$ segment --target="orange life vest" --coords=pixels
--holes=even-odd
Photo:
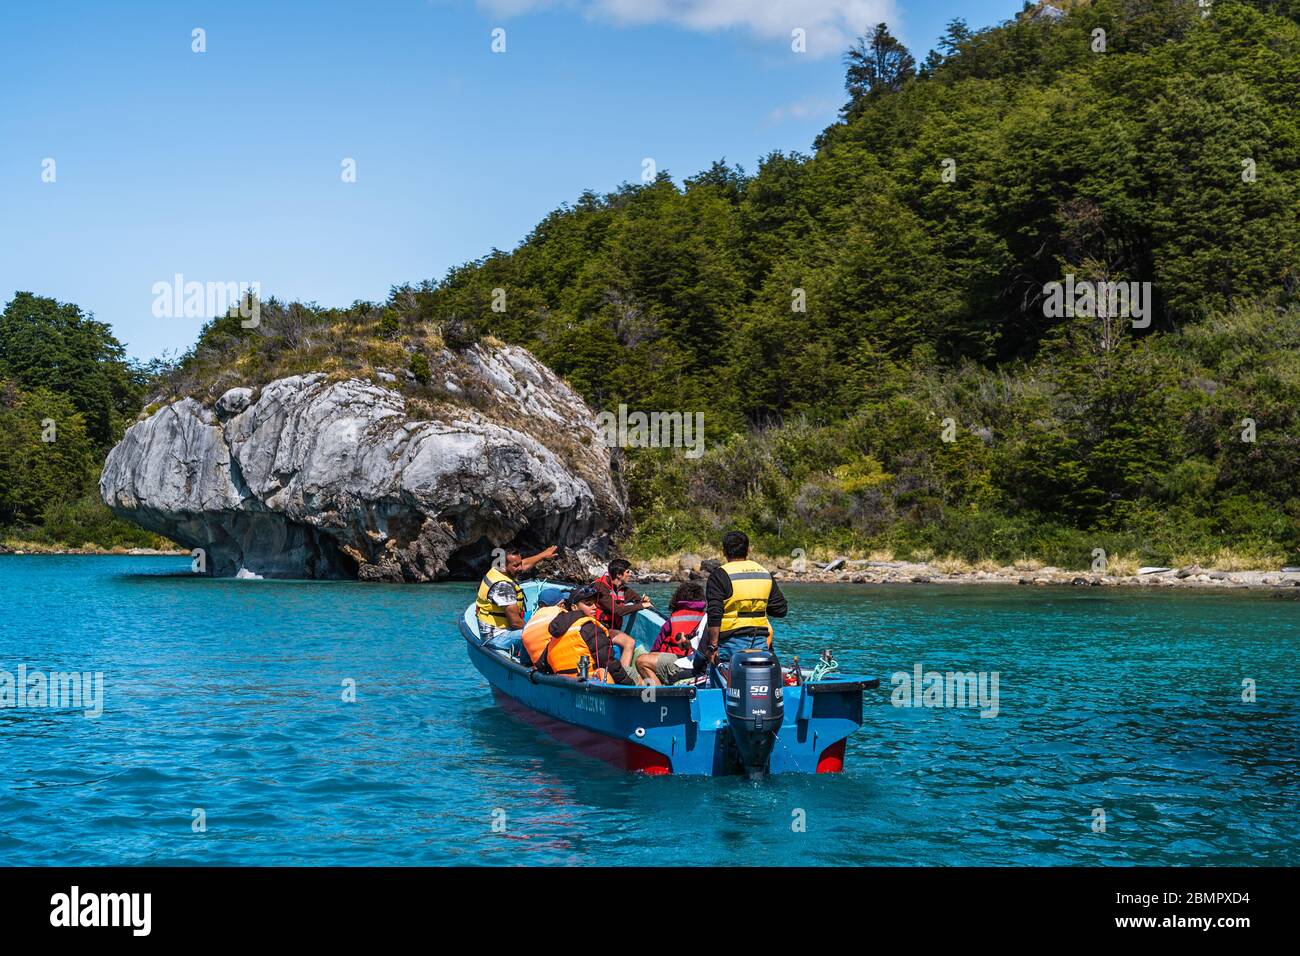
[[[561,606],[538,607],[523,629],[522,634],[522,641],[531,661],[535,664],[539,661],[551,639],[548,629],[550,623],[562,610]]]
[[[601,633],[608,634],[607,629],[590,617],[580,616],[565,633],[552,639],[544,653],[549,668],[553,674],[578,674],[578,660],[584,656],[592,660],[591,673],[595,671],[597,662],[593,651],[582,637],[581,630],[586,623],[593,623]]]

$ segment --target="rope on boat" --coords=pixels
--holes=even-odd
[[[827,651],[819,660],[808,679],[809,682],[815,682],[820,680],[829,674],[838,670],[839,666],[838,661]]]

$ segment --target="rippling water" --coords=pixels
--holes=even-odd
[[[188,576],[188,559],[91,557],[0,557],[0,671],[100,671],[106,680],[103,716],[51,709],[0,709],[0,862],[11,864],[1192,864],[1297,864],[1300,727],[1297,722],[1300,603],[1241,593],[1137,593],[1095,589],[790,586],[792,615],[778,631],[778,648],[809,655],[829,643],[846,670],[880,675],[883,689],[868,695],[864,728],[850,740],[845,774],[766,780],[634,777],[579,756],[499,712],[461,645],[455,618],[472,596],[471,585],[404,586],[213,580]],[[890,675],[919,663],[930,669],[999,672],[999,712],[891,707]],[[1242,703],[1243,678],[1256,681],[1258,702]],[[346,679],[356,680],[357,703],[341,701]],[[1105,833],[1092,832],[1095,807],[1106,813]],[[206,815],[206,832],[192,832],[197,808]]]

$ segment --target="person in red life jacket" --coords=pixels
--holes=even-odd
[[[536,664],[537,669],[545,673],[573,676],[579,675],[579,658],[584,655],[590,658],[589,674],[593,674],[598,668],[606,671],[617,685],[634,685],[640,682],[629,673],[631,662],[630,649],[621,655],[613,640],[617,633],[612,633],[595,619],[597,610],[597,593],[594,587],[587,585],[574,590],[564,602],[564,610],[553,619],[548,626],[551,642]],[[581,646],[574,638],[581,638]]]
[[[644,654],[636,659],[635,666],[640,676],[650,685],[668,685],[693,676],[692,657],[694,650],[692,641],[701,631],[701,623],[706,619],[706,607],[704,589],[699,583],[686,582],[678,586],[669,604],[670,617],[662,627],[650,653]]]
[[[614,644],[618,647],[628,669],[635,674],[640,673],[634,667],[635,661],[646,653],[646,647],[637,644],[623,629],[625,618],[639,610],[652,607],[652,600],[639,594],[627,586],[630,573],[630,563],[621,559],[614,559],[608,566],[607,573],[596,579],[592,586],[598,591],[598,610],[597,621],[610,630]]]
[[[652,606],[651,599],[639,594],[627,586],[631,565],[624,559],[614,559],[608,566],[607,573],[596,579],[593,584],[598,593],[599,606],[597,620],[608,629],[619,631],[622,627],[624,617]]]

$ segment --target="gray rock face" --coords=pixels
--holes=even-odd
[[[253,389],[244,387],[230,389],[219,398],[216,404],[216,411],[219,417],[224,420],[247,409],[253,398]]]
[[[259,390],[229,389],[210,409],[191,397],[174,402],[132,426],[108,457],[100,481],[101,497],[115,513],[188,547],[205,549],[209,573],[226,577],[244,570],[266,577],[423,581],[482,571],[495,548],[517,543],[526,550],[554,543],[573,549],[570,560],[581,565],[606,552],[610,535],[627,521],[626,498],[608,448],[599,441],[595,416],[580,397],[522,348],[477,346],[463,353],[445,353],[440,371],[457,387],[441,402],[407,399],[387,387],[356,379],[333,381],[321,373],[277,379]]]

